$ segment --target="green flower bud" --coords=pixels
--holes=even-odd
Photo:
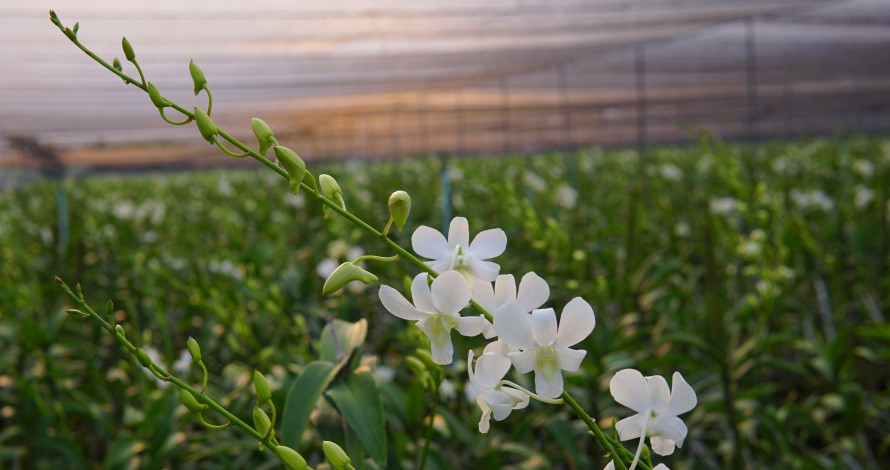
[[[192,363],[199,363],[202,359],[201,351],[199,345],[195,339],[190,336],[187,341],[187,349],[190,354],[192,358]]]
[[[122,40],[122,48],[124,52],[125,56],[127,60],[132,62],[135,58],[135,53],[131,45],[128,40],[124,37]]]
[[[194,83],[194,94],[198,95],[202,89],[206,86],[206,79],[201,69],[197,66],[193,60],[190,60],[189,67],[189,71]]]
[[[125,337],[126,337],[125,331],[123,327],[122,326],[118,324],[119,325],[115,325],[115,332],[118,336]]]
[[[114,306],[113,301],[109,299],[106,303],[105,310],[106,317],[109,319],[113,319]]]
[[[258,118],[251,118],[250,123],[251,127],[259,143],[259,152],[261,155],[265,155],[266,151],[276,143],[273,132],[269,126],[262,120]]]
[[[152,365],[152,361],[146,352],[142,348],[137,348],[134,354],[137,360],[142,367],[148,368]]]
[[[76,36],[77,32],[78,34],[79,26],[79,22],[76,22],[73,27],[72,30],[74,35]]]
[[[70,40],[75,41],[76,41],[76,34],[73,30],[69,28],[64,28],[64,33]]]
[[[169,102],[161,96],[159,91],[153,83],[148,82],[146,88],[151,101],[157,108],[164,108],[169,106]]]
[[[272,425],[270,419],[262,409],[258,407],[254,407],[253,414],[254,427],[258,432],[264,436],[268,433]]]
[[[115,57],[112,64],[114,69],[118,71],[122,71],[122,66],[120,61],[119,58]]]
[[[179,392],[179,396],[180,400],[187,409],[192,412],[198,413],[208,408],[208,405],[199,403],[196,399],[192,393],[186,390],[180,389]]]
[[[409,215],[411,206],[411,199],[408,193],[400,190],[393,193],[389,198],[388,205],[391,216],[399,231],[401,231],[405,224]]]
[[[333,200],[335,195],[342,194],[342,190],[337,182],[332,176],[325,174],[321,174],[319,177],[319,184],[323,195],[328,198]]]
[[[203,138],[213,145],[214,142],[214,138],[218,133],[218,129],[206,112],[199,108],[195,108],[194,113],[197,126]]]
[[[259,371],[255,370],[253,377],[253,382],[257,396],[258,401],[258,405],[263,405],[271,400],[271,393],[270,388],[265,378]]]
[[[49,12],[52,23],[59,27],[61,27],[61,22],[58,17],[55,11],[54,10],[50,10]]]
[[[285,147],[275,145],[274,150],[276,159],[285,169],[289,175],[290,185],[293,194],[298,194],[300,189],[300,184],[305,177],[307,171],[305,163],[295,152]]]
[[[303,470],[308,468],[307,462],[298,452],[291,448],[286,446],[276,446],[275,449],[277,455],[282,462],[291,470]]]
[[[66,313],[70,315],[76,315],[85,316],[86,314],[80,310],[71,308],[73,309],[66,309],[65,312]]]
[[[378,280],[377,276],[350,262],[346,262],[337,267],[324,283],[322,294],[328,295],[337,291],[350,282],[358,280],[366,284],[370,284]]]
[[[419,376],[424,374],[427,370],[426,366],[421,360],[417,358],[412,356],[405,357],[405,361],[409,368],[414,373]]]
[[[352,468],[351,460],[342,448],[335,443],[330,441],[323,441],[323,451],[334,470],[347,470]]]

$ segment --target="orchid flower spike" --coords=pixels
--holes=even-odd
[[[422,226],[417,229],[412,236],[412,246],[415,252],[424,257],[433,260],[426,263],[434,270],[440,273],[447,271],[458,271],[470,281],[475,278],[491,282],[496,279],[500,268],[497,264],[485,260],[499,256],[505,251],[507,241],[505,232],[500,229],[491,229],[480,232],[470,243],[469,236],[469,231],[467,219],[460,217],[455,217],[450,224],[447,241],[444,235],[436,230],[427,226]]]
[[[519,373],[524,374],[534,370],[536,393],[547,399],[557,398],[563,392],[563,383],[562,370],[573,372],[578,369],[587,352],[569,348],[587,337],[595,327],[595,316],[592,307],[579,296],[569,302],[563,310],[559,327],[553,308],[535,310],[529,315],[518,304],[510,303],[500,308],[494,315],[494,327],[500,339],[520,351],[508,353],[508,356]]]
[[[473,398],[482,410],[482,414],[478,427],[480,433],[487,433],[490,428],[490,419],[493,415],[496,421],[505,420],[513,410],[525,408],[529,402],[529,395],[508,386],[498,386],[500,382],[510,369],[511,362],[507,355],[511,350],[509,346],[501,341],[496,341],[487,345],[473,367],[474,352],[470,350],[468,356],[468,367],[469,381],[473,394]]]
[[[696,393],[678,371],[673,374],[672,391],[668,387],[667,381],[661,376],[644,377],[638,370],[625,369],[616,373],[610,383],[610,390],[613,397],[617,402],[637,412],[637,414],[621,420],[616,425],[620,440],[623,441],[642,437],[637,453],[638,457],[645,437],[649,436],[654,453],[664,456],[672,454],[676,445],[680,448],[687,434],[687,428],[681,419],[676,417],[693,409],[697,402]]]
[[[386,309],[398,318],[417,321],[416,325],[426,334],[430,341],[433,361],[442,366],[452,363],[453,347],[450,335],[451,329],[456,328],[463,336],[475,336],[481,333],[488,322],[483,316],[469,317],[461,317],[459,312],[470,303],[471,289],[465,278],[457,272],[446,272],[434,279],[430,288],[427,273],[421,273],[414,278],[411,289],[414,306],[395,289],[384,285],[379,289],[379,298]]]

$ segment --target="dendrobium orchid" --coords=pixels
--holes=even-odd
[[[443,234],[429,226],[420,226],[412,236],[412,246],[415,252],[421,256],[433,260],[426,262],[432,269],[440,273],[448,271],[456,271],[461,273],[470,281],[475,278],[491,282],[497,278],[500,268],[497,264],[485,260],[499,256],[505,251],[507,241],[505,232],[500,229],[491,229],[480,232],[470,243],[468,223],[464,217],[455,217],[450,224],[447,241]]]
[[[649,436],[653,452],[663,456],[672,454],[676,445],[680,448],[687,434],[687,428],[681,419],[676,417],[693,409],[697,402],[696,393],[679,372],[674,372],[672,380],[672,390],[668,388],[667,380],[660,376],[644,377],[638,370],[625,369],[616,373],[610,383],[610,390],[613,397],[617,402],[637,412],[637,414],[621,420],[615,425],[621,441],[637,438],[642,438],[634,462],[638,461],[644,438]]]
[[[380,286],[379,295],[381,302],[388,311],[399,318],[417,321],[416,325],[423,331],[430,340],[432,360],[438,364],[445,365],[452,363],[453,347],[450,335],[452,329],[457,329],[459,333],[465,336],[475,336],[480,334],[489,322],[482,316],[461,317],[459,312],[470,303],[471,295],[471,287],[461,274],[452,271],[443,273],[432,281],[432,287],[428,283],[428,275],[424,273],[419,274],[413,280],[411,288],[413,305],[399,292],[388,286]]]
[[[546,281],[533,272],[529,272],[521,278],[518,290],[513,275],[499,275],[493,285],[487,282],[474,282],[472,287],[473,291],[473,299],[488,311],[493,313],[508,303],[517,303],[527,313],[539,308],[549,299],[550,290]]]
[[[474,353],[470,350],[468,356],[468,368],[469,382],[474,394],[474,399],[482,411],[482,415],[478,425],[480,433],[488,433],[490,426],[490,419],[493,415],[496,421],[505,420],[513,410],[525,408],[529,402],[529,396],[525,393],[507,386],[498,385],[509,370],[511,362],[507,355],[511,348],[500,340],[487,344],[482,354],[473,365]]]
[[[534,370],[536,393],[544,398],[551,399],[556,398],[563,392],[563,383],[562,370],[577,371],[587,351],[569,349],[587,337],[595,327],[595,316],[592,307],[578,296],[571,300],[564,308],[559,326],[553,309],[539,309],[527,314],[519,304],[509,303],[499,309],[494,316],[494,327],[500,339],[520,351],[508,353],[508,356],[519,373],[523,374]]]

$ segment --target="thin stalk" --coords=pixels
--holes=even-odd
[[[609,452],[615,463],[616,468],[620,470],[627,470],[626,466],[619,455],[595,422],[577,403],[565,390],[562,395],[565,401],[586,424],[602,447]]]
[[[418,466],[418,470],[423,470],[427,459],[430,444],[432,436],[432,432],[439,401],[439,383],[433,391],[433,402],[428,423],[426,428],[424,445]]]

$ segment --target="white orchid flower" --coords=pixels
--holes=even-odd
[[[423,331],[430,340],[432,360],[438,364],[445,365],[452,363],[453,347],[450,335],[452,329],[456,328],[463,336],[475,336],[481,333],[488,322],[484,317],[461,317],[459,313],[471,300],[471,289],[465,278],[457,272],[446,272],[434,279],[430,288],[427,273],[421,273],[414,278],[411,288],[413,305],[399,292],[388,286],[380,286],[379,297],[382,303],[389,312],[402,319],[417,321],[416,325]]]
[[[536,393],[545,398],[552,399],[557,397],[563,392],[563,383],[562,370],[577,371],[587,351],[571,349],[569,348],[586,338],[595,327],[595,316],[592,307],[580,297],[575,297],[564,308],[559,326],[553,309],[536,309],[529,315],[518,304],[509,303],[499,309],[494,316],[494,325],[500,339],[520,351],[509,353],[509,357],[518,372],[524,374],[534,370]]]
[[[474,282],[472,287],[473,291],[473,299],[489,312],[493,313],[508,303],[517,303],[527,313],[539,308],[548,300],[551,291],[546,281],[533,272],[529,272],[521,278],[518,290],[513,275],[499,275],[493,285],[489,282]]]
[[[654,469],[652,470],[671,470],[665,464],[661,463],[652,468]],[[615,468],[614,461],[610,461],[604,468],[604,470],[615,470]]]
[[[482,411],[482,415],[478,425],[480,433],[487,433],[490,428],[490,419],[493,415],[496,421],[505,420],[513,410],[525,408],[529,402],[529,395],[513,388],[499,384],[510,369],[511,362],[507,356],[511,349],[507,344],[501,341],[495,341],[486,346],[482,355],[478,358],[473,367],[474,352],[470,350],[468,356],[468,367],[469,383],[472,390],[474,399]]]
[[[695,392],[678,371],[672,377],[672,390],[668,388],[667,380],[660,376],[644,377],[638,370],[625,369],[616,373],[610,382],[610,390],[613,397],[617,402],[637,412],[637,414],[621,420],[615,425],[621,441],[641,438],[634,462],[638,461],[644,438],[649,436],[653,452],[663,456],[672,454],[675,447],[681,447],[687,433],[687,428],[678,415],[688,412],[696,406],[697,400]]]
[[[476,278],[490,282],[496,280],[500,267],[496,264],[485,260],[499,256],[505,251],[507,241],[505,232],[500,229],[491,229],[480,232],[470,243],[468,223],[464,217],[455,217],[450,224],[447,241],[443,234],[432,228],[423,225],[417,229],[412,236],[412,246],[415,252],[424,257],[433,260],[426,263],[434,270],[440,273],[447,271],[457,271],[466,276],[469,281]]]

